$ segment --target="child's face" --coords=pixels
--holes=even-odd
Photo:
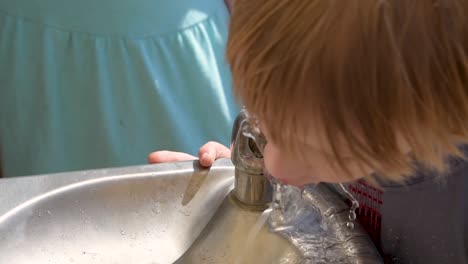
[[[263,153],[266,170],[274,177],[284,183],[301,187],[302,185],[323,182],[332,182],[332,183],[353,181],[367,176],[376,171],[354,157],[346,144],[342,143],[338,144],[339,151],[342,156],[342,161],[346,167],[347,171],[340,166],[334,158],[333,152],[331,148],[323,144],[324,137],[314,133],[308,134],[306,138],[307,142],[302,144],[298,142],[297,146],[303,146],[306,154],[302,154],[301,157],[289,155],[279,146],[272,141],[266,128],[262,125],[262,132],[268,142],[265,147]],[[399,150],[406,155],[411,151],[409,144],[405,141],[401,135],[397,133],[397,143]],[[370,160],[370,162],[377,164],[376,157]],[[314,127],[313,131],[319,131],[320,129]]]
[[[276,144],[270,140],[267,131],[263,128],[263,132],[268,142],[265,147],[264,152],[264,159],[266,170],[274,177],[284,183],[297,186],[302,186],[306,184],[325,182],[344,182],[358,179],[372,173],[372,169],[357,163],[355,159],[345,153],[344,162],[347,167],[352,177],[347,176],[348,174],[333,163],[332,155],[330,150],[320,144],[320,138],[316,135],[309,135],[307,140],[310,140],[307,145],[307,157],[300,159],[287,154]],[[344,152],[347,148],[342,148]]]

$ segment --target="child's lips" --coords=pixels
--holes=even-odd
[[[277,181],[283,184],[288,184],[289,181],[283,178],[276,177],[270,174],[266,171],[265,170],[264,175],[266,175],[269,179],[273,178]]]
[[[289,181],[285,179],[281,178],[276,178],[276,180],[283,184],[287,184],[285,185],[289,184]]]

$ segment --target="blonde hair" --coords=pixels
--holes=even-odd
[[[298,157],[306,155],[306,146],[299,144],[307,141],[307,135],[320,130],[324,137],[323,141],[332,151],[333,159],[346,170],[341,146],[347,146],[353,157],[383,175],[387,180],[402,181],[414,171],[413,160],[442,172],[446,168],[444,160],[448,155],[462,155],[456,145],[467,141],[468,135],[468,93],[467,80],[468,22],[468,0],[238,0],[234,0],[227,53],[233,76],[235,93],[250,112],[255,114],[266,126],[272,140],[286,151]],[[401,142],[405,143],[411,151],[411,155],[402,151]]]

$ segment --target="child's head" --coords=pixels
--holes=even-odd
[[[267,0],[235,0],[233,9],[227,55],[233,74],[235,91],[249,111],[258,117],[269,142],[265,150],[265,165],[273,175],[297,185],[320,181],[343,181],[377,172],[389,180],[401,181],[412,172],[412,158],[439,171],[444,168],[443,157],[449,154],[459,154],[455,145],[468,139],[468,63],[467,59],[468,47],[468,0]]]

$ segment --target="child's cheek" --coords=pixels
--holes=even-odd
[[[265,146],[264,153],[264,157],[265,167],[268,172],[274,177],[278,179],[285,179],[287,176],[285,172],[285,166],[284,162],[281,158],[280,152],[273,144],[269,143]]]
[[[266,170],[274,177],[280,181],[287,184],[299,186],[312,182],[313,181],[306,176],[311,172],[304,171],[300,165],[295,161],[289,159],[281,154],[281,151],[274,146],[274,145],[270,143],[266,145],[264,152],[264,159]]]

